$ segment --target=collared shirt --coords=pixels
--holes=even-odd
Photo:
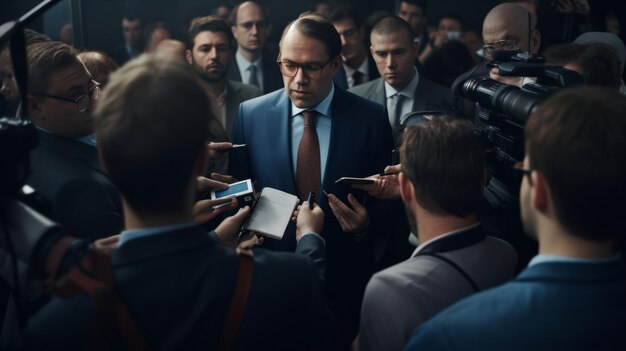
[[[118,245],[119,246],[123,245],[126,242],[137,238],[141,238],[145,237],[183,229],[191,228],[198,225],[192,222],[188,222],[186,223],[182,223],[164,226],[152,227],[148,228],[144,228],[125,230],[120,233],[120,237]]]
[[[88,145],[95,147],[97,146],[97,142],[96,138],[94,134],[90,134],[88,135],[74,139],[75,140]],[[38,126],[36,126],[36,128],[44,132],[49,134],[56,135],[56,134]]]
[[[256,65],[256,74],[259,85],[260,90],[264,92],[263,78],[262,59],[261,55],[256,61],[252,62],[249,61],[241,55],[240,51],[238,50],[235,55],[236,61],[241,75],[242,83],[249,84],[250,80],[250,71],[247,69],[252,65]]]
[[[413,78],[409,84],[405,88],[400,91],[398,91],[386,82],[384,83],[386,96],[387,110],[388,112],[390,109],[390,101],[394,95],[398,94],[403,96],[401,112],[399,115],[401,119],[401,117],[410,112],[412,112],[414,103],[414,96],[419,80],[419,75],[416,68],[415,70],[415,74]],[[400,118],[400,124],[402,121]]]
[[[597,259],[587,259],[571,257],[558,255],[548,254],[540,254],[531,259],[529,263],[528,262],[528,267],[543,263],[573,263],[596,264],[604,264],[609,263],[621,260],[620,255],[617,254],[607,258]]]
[[[220,123],[222,127],[226,130],[226,98],[228,91],[228,85],[225,85],[224,91],[218,96],[214,95],[209,92],[208,94],[210,101],[211,105],[211,109],[214,115]]]
[[[298,149],[303,132],[304,124],[302,112],[306,110],[314,110],[318,112],[316,124],[316,129],[320,150],[320,164],[321,177],[320,179],[323,183],[325,172],[325,168],[329,150],[330,136],[332,121],[331,103],[334,95],[334,83],[332,83],[331,89],[328,95],[317,105],[312,108],[304,109],[297,108],[292,102],[291,115],[291,140],[292,162],[294,173],[296,175],[297,167],[297,161]]]
[[[362,75],[362,83],[368,82],[370,80],[369,73],[369,60],[366,58],[362,64],[355,70],[344,63],[343,65],[345,72],[347,81],[349,88],[354,87],[354,79],[353,75],[355,71],[359,71]]]
[[[414,251],[411,257],[415,257],[423,248],[430,244],[434,242],[453,235],[466,230],[472,229],[480,225],[480,222],[477,222],[473,224],[450,232],[442,234],[425,242],[426,243],[421,243]]]

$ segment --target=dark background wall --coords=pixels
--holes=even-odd
[[[120,22],[124,11],[140,11],[148,21],[164,21],[170,25],[179,39],[184,39],[185,28],[191,18],[209,14],[212,9],[222,3],[232,6],[239,1],[229,0],[62,0],[55,8],[48,11],[44,17],[32,23],[31,28],[44,32],[54,39],[58,38],[58,31],[62,25],[71,19],[75,26],[78,47],[108,51],[121,44],[122,38]],[[465,19],[470,28],[480,31],[485,14],[501,0],[429,0],[429,18],[431,23],[435,23],[442,14],[455,13]],[[273,40],[277,41],[284,26],[300,13],[309,9],[314,0],[256,0],[268,9],[273,27]],[[19,17],[40,2],[40,0],[0,0],[0,23]],[[368,1],[356,0],[335,0],[335,2],[350,4],[363,18],[377,10],[394,11],[397,0]],[[615,8],[622,19],[622,31],[626,27],[624,17],[624,1],[604,0],[590,0],[592,9],[599,9],[601,13],[605,8]],[[551,0],[538,0],[543,4]]]

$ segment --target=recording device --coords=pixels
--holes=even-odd
[[[238,207],[243,207],[247,205],[252,206],[255,201],[255,197],[254,188],[250,179],[241,181],[230,184],[227,189],[219,190],[212,190],[210,194],[210,198],[214,200],[219,199],[235,197],[238,203]],[[230,205],[230,203],[227,203],[213,207],[217,208]]]
[[[525,77],[536,77],[536,82],[525,84],[521,88],[501,83],[486,77],[471,79],[466,81],[458,92],[464,97],[477,103],[477,115],[480,126],[480,132],[485,137],[488,146],[487,160],[492,176],[496,179],[496,183],[504,188],[500,190],[516,195],[519,178],[511,170],[511,166],[516,162],[523,160],[524,150],[523,128],[528,118],[544,100],[558,90],[572,86],[584,84],[584,78],[575,72],[561,67],[544,65],[542,57],[534,56],[523,53],[497,51],[493,54],[494,59],[486,65],[492,68],[498,68],[500,76]]]

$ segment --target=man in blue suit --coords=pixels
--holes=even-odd
[[[626,208],[626,97],[608,89],[583,87],[563,91],[541,105],[527,122],[525,132],[526,159],[514,168],[523,174],[520,195],[521,216],[525,231],[539,240],[539,254],[531,260],[527,268],[512,282],[470,297],[449,308],[420,328],[405,350],[626,350],[626,268],[613,248],[616,241],[624,239],[624,215]]]
[[[340,177],[365,177],[382,171],[389,162],[393,146],[391,130],[380,105],[370,102],[333,85],[332,79],[341,66],[341,43],[338,33],[330,22],[317,15],[304,15],[287,26],[281,37],[279,63],[286,88],[241,104],[233,132],[233,143],[247,144],[247,150],[230,152],[230,174],[239,179],[253,178],[259,183],[257,188],[270,187],[299,195],[303,201],[309,191],[315,192],[319,204],[326,214],[332,212],[333,216],[328,216],[322,235],[327,241],[327,284],[330,304],[343,330],[344,341],[347,346],[357,332],[359,310],[365,286],[372,273],[375,262],[380,258],[385,247],[381,226],[388,223],[393,224],[393,214],[402,215],[401,207],[392,212],[389,205],[382,201],[371,198],[365,204],[365,193],[351,193],[348,185],[334,183]],[[266,239],[265,246],[281,250],[292,250],[295,244],[293,228],[289,228],[281,241]]]
[[[213,232],[207,233],[193,221],[192,206],[196,191],[196,176],[204,173],[208,159],[206,141],[211,137],[207,116],[211,115],[208,99],[198,77],[181,59],[165,56],[145,55],[128,63],[112,76],[110,84],[95,115],[95,126],[104,167],[123,197],[125,227],[111,256],[112,283],[149,348],[171,350],[216,349],[224,326],[229,304],[236,288],[239,264],[235,250],[240,226],[251,210],[247,207],[222,222]],[[239,350],[280,350],[305,349],[327,350],[332,341],[331,318],[326,308],[323,288],[324,240],[316,233],[321,231],[324,214],[318,206],[309,209],[306,202],[297,215],[297,254],[259,249],[254,251],[249,291],[233,348]],[[30,320],[27,331],[28,349],[86,349],[88,345],[96,348],[94,336],[103,334],[102,319],[90,320],[99,310],[94,309],[86,295],[82,294],[65,301],[55,299]],[[67,316],[66,323],[57,323],[60,315]],[[121,331],[128,331],[127,324],[119,324]]]

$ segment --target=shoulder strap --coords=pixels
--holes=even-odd
[[[247,250],[237,249],[237,253],[239,258],[239,267],[237,280],[222,333],[220,339],[219,351],[225,351],[234,350],[235,341],[243,315],[248,297],[251,284],[251,280],[253,269],[253,256],[252,252]]]
[[[437,258],[445,262],[455,269],[456,271],[462,275],[471,286],[475,292],[481,291],[480,290],[480,289],[471,277],[470,277],[468,273],[463,270],[460,266],[453,261],[443,256],[433,252],[427,252],[423,253],[417,255],[419,256],[429,256]]]

